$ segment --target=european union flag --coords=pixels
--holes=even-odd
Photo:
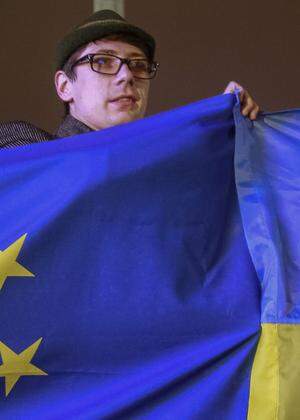
[[[252,365],[261,331],[261,267],[256,260],[261,248],[252,249],[254,218],[249,219],[251,200],[242,188],[253,188],[255,173],[251,179],[242,178],[249,175],[243,166],[249,157],[244,154],[253,142],[247,143],[246,138],[262,133],[266,123],[263,119],[255,125],[244,120],[235,109],[236,129],[233,116],[235,96],[222,95],[132,123],[76,137],[2,151],[0,155],[0,323],[0,378],[0,419],[175,419],[242,419],[247,418]],[[251,387],[256,378],[252,374]]]

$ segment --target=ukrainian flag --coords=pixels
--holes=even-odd
[[[261,419],[296,420],[300,418],[300,401],[299,396],[300,372],[300,240],[299,236],[300,216],[300,110],[264,114],[257,122],[251,123],[242,118],[237,111],[235,115],[237,126],[235,161],[237,186],[244,227],[248,245],[262,288],[261,309],[262,330],[252,370],[248,419]]]

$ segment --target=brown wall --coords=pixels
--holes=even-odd
[[[45,129],[54,130],[58,123],[63,112],[63,108],[58,103],[53,86],[53,60],[56,43],[64,33],[81,21],[92,12],[92,1],[82,0],[54,0],[48,1],[28,0],[24,1],[0,0],[1,21],[0,30],[0,37],[2,44],[0,73],[1,93],[1,101],[0,120],[6,121],[16,119],[28,120]]]
[[[243,1],[199,0],[176,1],[170,0],[147,2],[141,6],[140,0],[128,0],[127,5],[127,15],[137,22],[149,28],[158,39],[158,58],[161,63],[160,76],[154,83],[150,112],[168,108],[219,93],[229,80],[236,80],[247,87],[264,109],[273,110],[285,107],[300,107],[299,77],[300,63],[299,45],[300,41],[300,0],[279,1],[259,0]]]
[[[237,80],[251,91],[261,106],[265,109],[300,107],[299,76],[300,60],[298,50],[299,38],[300,4],[299,0],[279,1],[251,1],[191,0],[184,2],[170,0],[142,2],[141,0],[126,0],[126,15],[129,20],[149,30],[156,38],[158,43],[157,56],[161,64],[159,77],[153,82],[149,113],[154,113],[219,93],[229,80]],[[90,14],[92,10],[92,1],[82,0],[51,0],[45,10],[45,2],[30,0],[26,2],[13,2],[9,0],[1,0],[1,17],[0,34],[2,42],[2,48],[0,72],[1,88],[1,120],[22,119],[28,120],[48,130],[53,130],[59,122],[62,109],[57,102],[52,84],[51,61],[56,42],[67,30]]]

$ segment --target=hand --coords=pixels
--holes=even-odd
[[[257,104],[250,95],[247,90],[246,90],[240,85],[237,82],[231,81],[227,86],[224,91],[223,94],[230,93],[235,93],[237,90],[239,95],[241,106],[241,112],[243,116],[247,117],[251,120],[255,120],[260,110],[259,106]]]

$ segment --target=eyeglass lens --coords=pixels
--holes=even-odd
[[[97,54],[93,56],[92,61],[92,67],[94,71],[105,74],[117,74],[122,64],[122,60],[120,58],[108,55]],[[134,76],[141,78],[148,78],[153,76],[155,72],[152,65],[147,60],[139,59],[133,59],[129,61],[128,65]]]

